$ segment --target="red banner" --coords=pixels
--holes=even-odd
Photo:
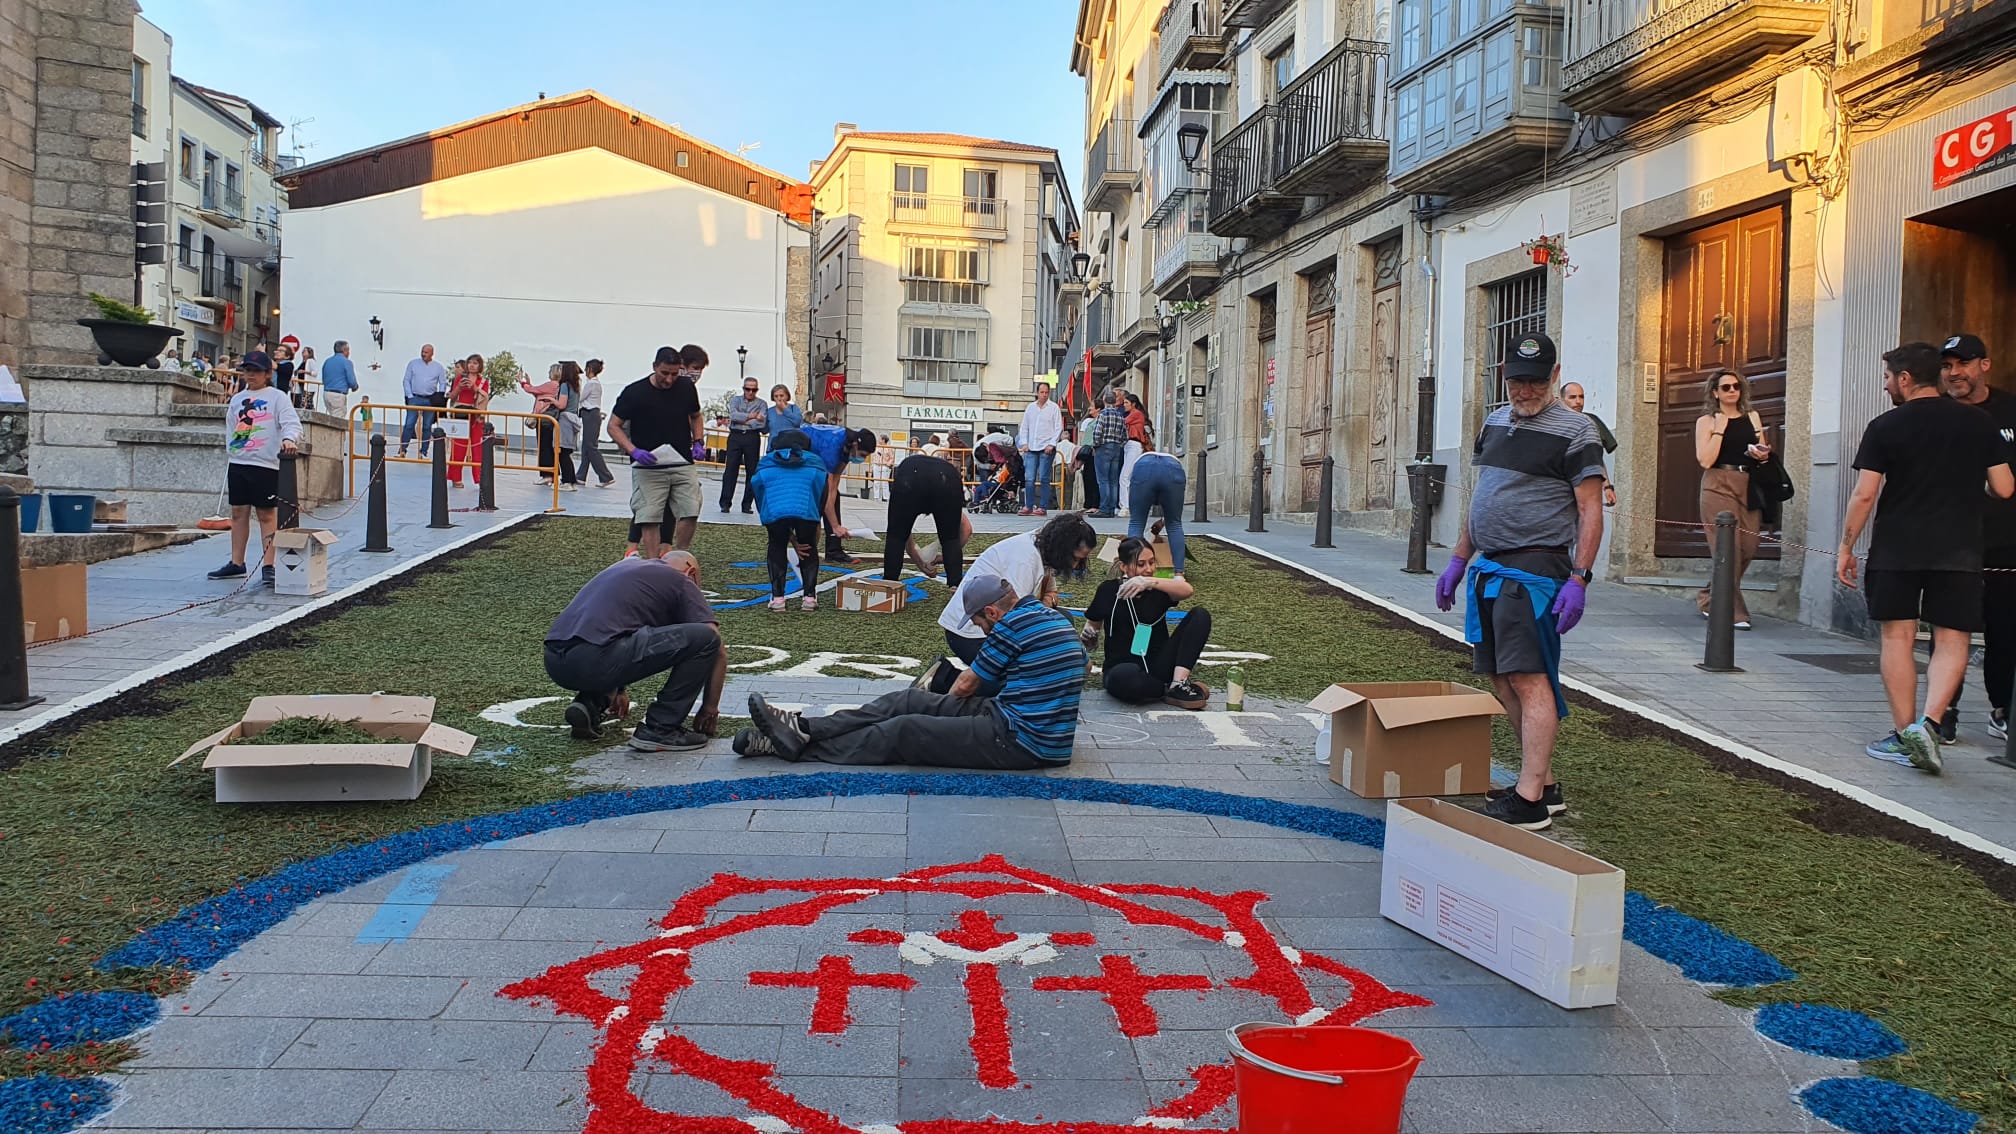
[[[830,402],[845,402],[845,386],[846,378],[845,374],[836,372],[825,375],[824,384],[824,400]]]
[[[2011,108],[1941,134],[1936,142],[1933,172],[1933,189],[1944,189],[1962,180],[1990,172],[2016,162],[2016,108]]]

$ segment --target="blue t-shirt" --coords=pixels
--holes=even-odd
[[[773,404],[767,408],[768,436],[773,442],[777,434],[788,429],[804,428],[804,419],[802,411],[794,404],[780,409]]]
[[[1070,762],[1078,711],[1087,671],[1087,657],[1069,616],[1043,605],[1036,596],[1024,596],[987,635],[971,671],[989,688],[998,690],[992,698],[1018,744],[1039,760],[1054,763]]]

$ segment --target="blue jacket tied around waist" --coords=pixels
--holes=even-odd
[[[1479,554],[1471,564],[1468,576],[1469,591],[1465,617],[1465,640],[1474,645],[1483,642],[1481,600],[1498,598],[1506,581],[1522,584],[1532,605],[1538,638],[1554,697],[1558,718],[1568,717],[1568,707],[1562,692],[1559,671],[1561,652],[1557,620],[1549,612],[1564,581],[1510,568]]]
[[[818,454],[794,447],[773,447],[760,462],[751,482],[760,520],[765,524],[788,519],[816,521],[820,518],[827,473],[825,464]]]

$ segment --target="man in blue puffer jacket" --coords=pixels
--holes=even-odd
[[[783,430],[772,439],[770,451],[763,457],[750,483],[760,520],[768,532],[768,565],[772,594],[769,610],[784,611],[790,549],[795,546],[802,588],[802,610],[816,610],[819,560],[817,539],[822,501],[826,495],[827,467],[803,430]]]

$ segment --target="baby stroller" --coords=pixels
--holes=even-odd
[[[979,482],[975,489],[975,510],[985,513],[1013,514],[1018,511],[1023,487],[1023,461],[1018,451],[997,442],[988,444],[976,453],[976,478]]]

